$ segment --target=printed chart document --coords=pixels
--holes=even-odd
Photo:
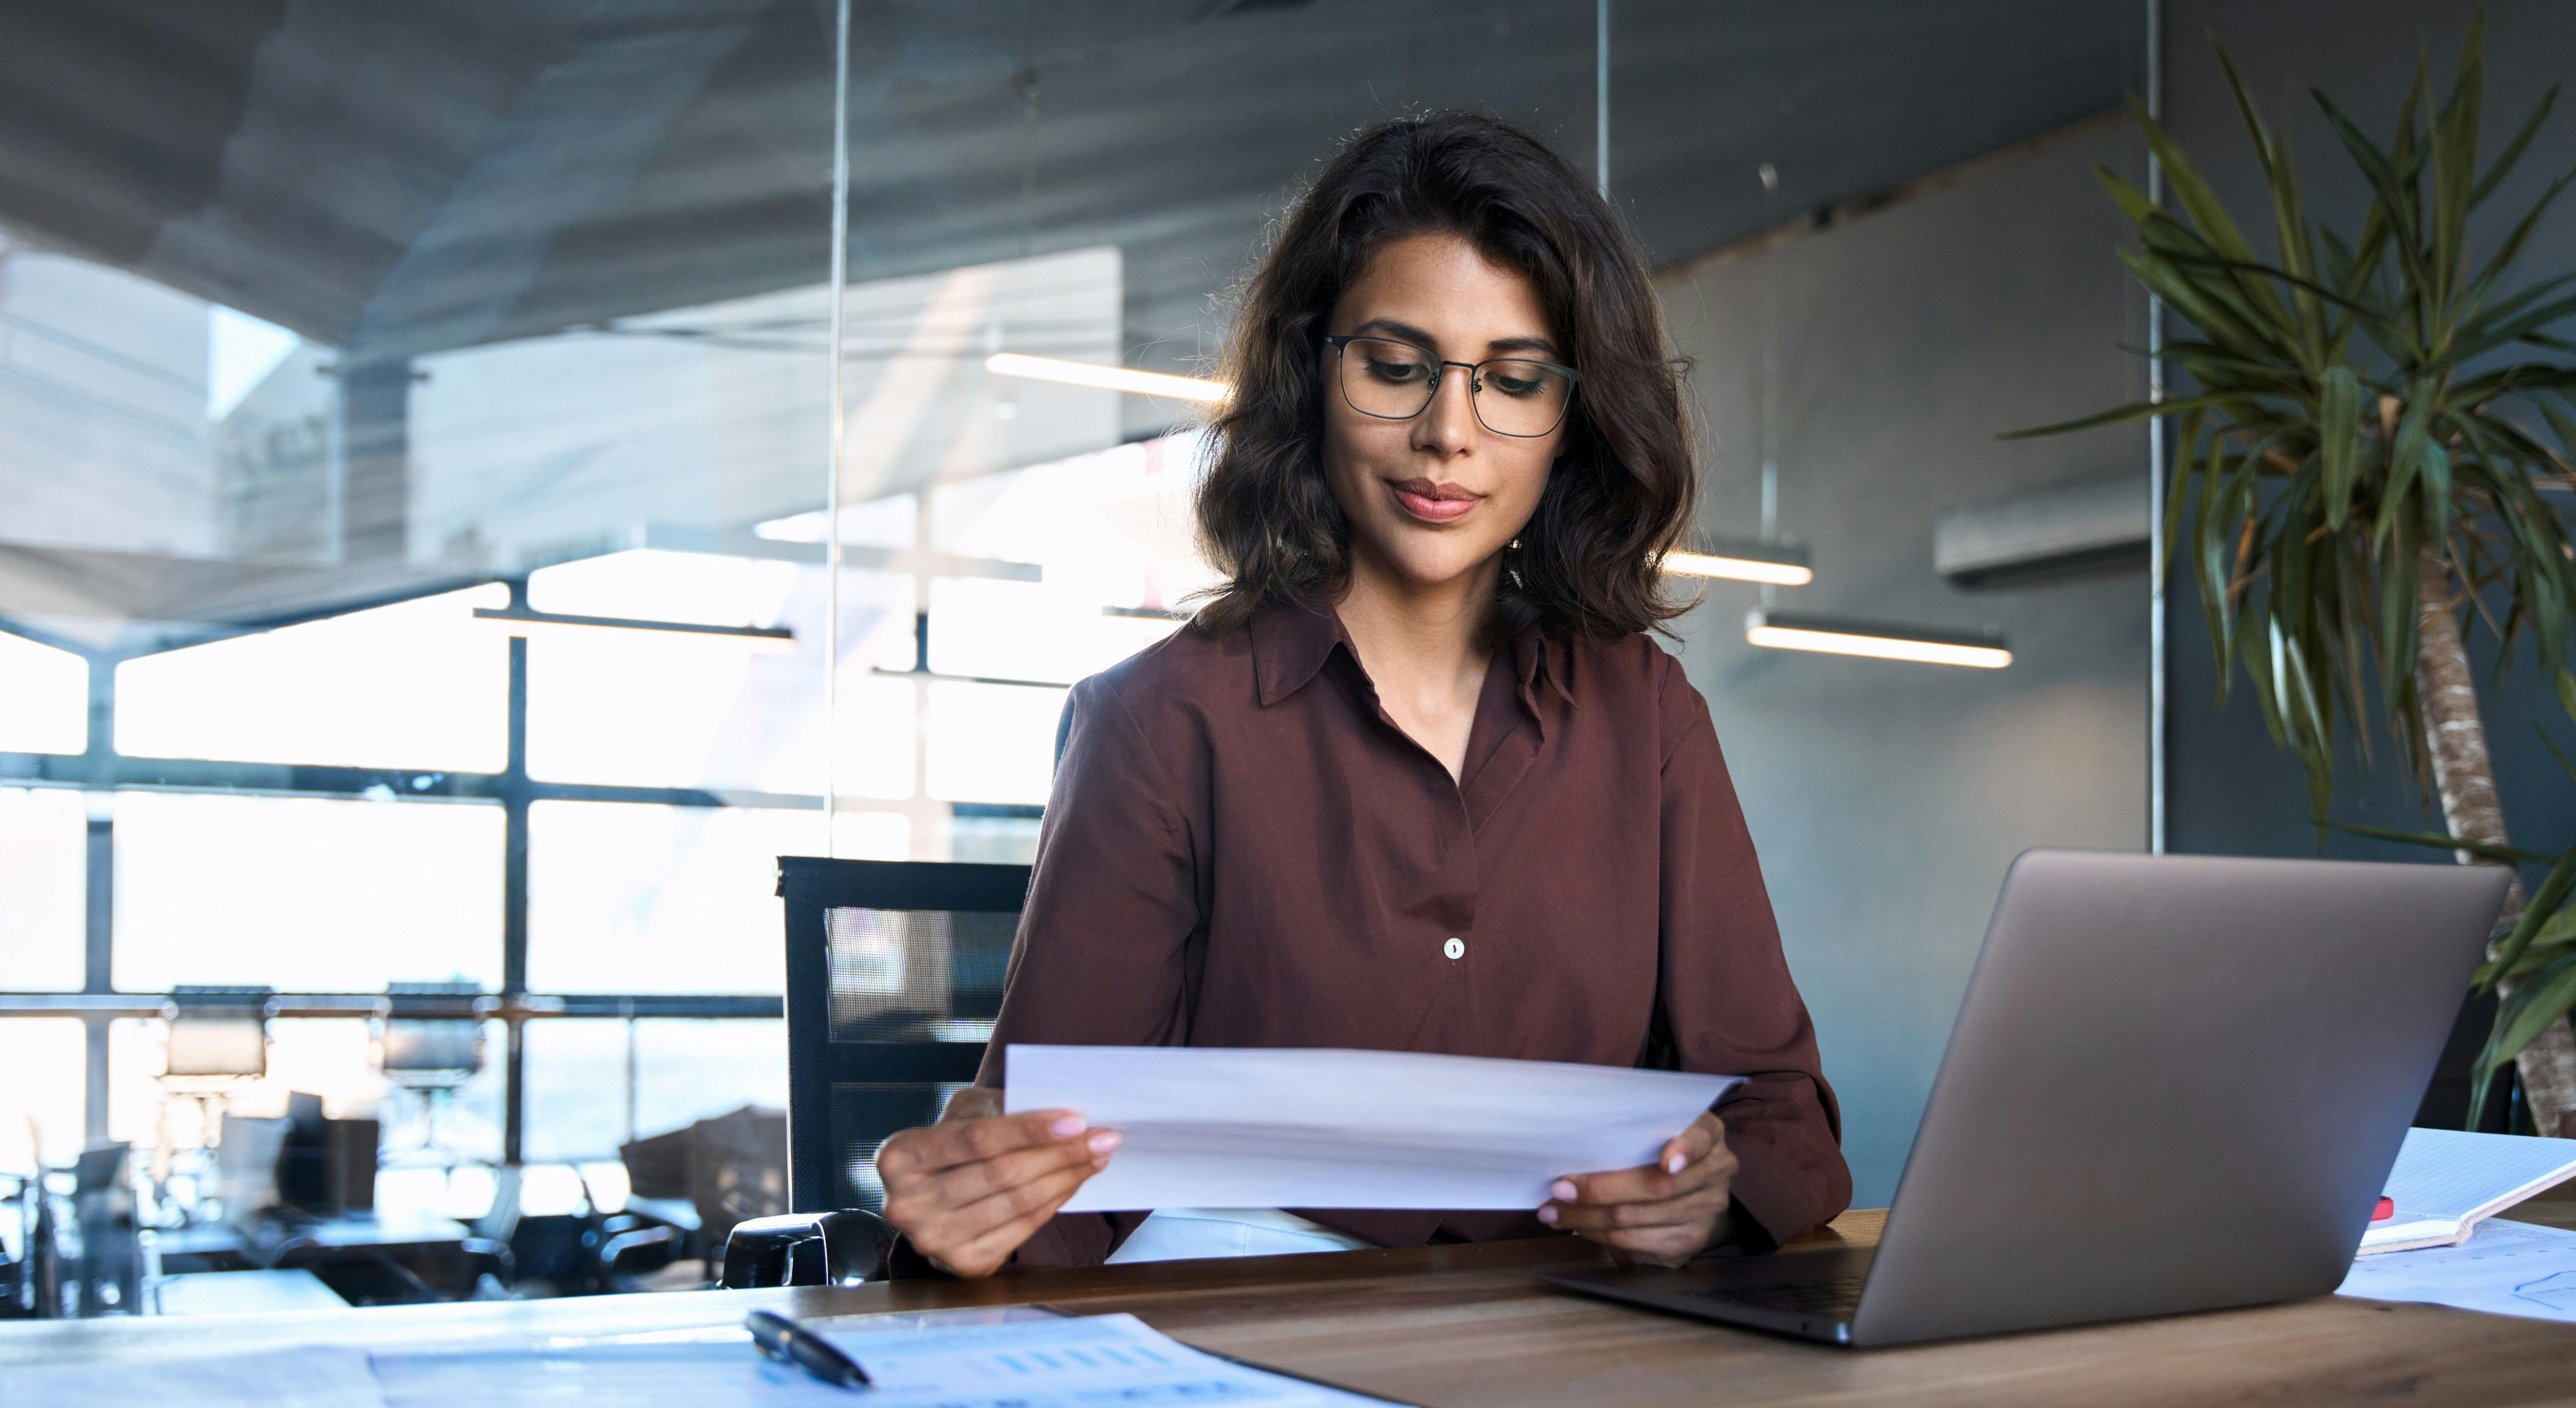
[[[1179,1344],[1125,1313],[984,1326],[966,1326],[886,1333],[839,1333],[826,1321],[817,1331],[866,1369],[874,1385],[862,1397],[871,1408],[1098,1408],[1102,1405],[1260,1405],[1264,1408],[1368,1408],[1386,1401],[1245,1365]]]
[[[2337,1294],[2382,1300],[2432,1303],[2470,1310],[2576,1323],[2576,1232],[2498,1219],[2480,1222],[2464,1244],[2358,1259]]]
[[[1559,1176],[1640,1166],[1741,1081],[1741,1077],[1413,1053],[1343,1050],[1013,1045],[1007,1049],[1006,1107],[1011,1113],[1065,1107],[1125,1136],[1112,1161],[1064,1206],[1068,1212],[1142,1210],[1166,1207],[1478,1209],[1535,1209]]]
[[[2372,1225],[2363,1236],[2360,1256],[2465,1243],[2478,1222],[2576,1175],[2576,1140],[2409,1128],[2384,1191],[2396,1207],[2392,1218]]]

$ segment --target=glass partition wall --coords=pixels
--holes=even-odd
[[[1190,502],[1231,288],[1261,250],[1274,219],[1342,138],[1376,120],[1460,107],[1508,116],[1547,136],[1579,164],[1599,159],[1601,7],[1522,1],[1485,5],[1190,0],[1157,4],[855,5],[849,16],[838,450],[830,502],[756,532],[822,540],[836,511],[847,584],[878,563],[901,574],[881,588],[844,587],[844,613],[895,600],[917,612],[908,669],[856,623],[838,633],[834,747],[838,854],[863,854],[879,815],[898,807],[910,853],[923,859],[1025,861],[1032,855],[1067,686],[1180,629],[1195,595],[1214,581],[1195,545]],[[868,1141],[936,1114],[944,1089],[890,1078],[847,1090],[874,1125],[836,1128],[857,1147],[850,1180],[864,1200],[873,1188]],[[945,946],[931,1006],[966,997],[981,949]],[[981,1039],[991,1023],[949,1019],[932,1026],[948,1041]],[[920,977],[895,963],[885,980],[911,1002]],[[909,724],[918,752],[893,736]]]
[[[614,1161],[619,1143],[747,1104],[784,1103],[775,855],[823,848],[827,592],[820,546],[754,532],[820,498],[827,425],[835,22],[829,5],[737,3],[661,7],[647,16],[551,7],[206,6],[147,20],[70,14],[12,37],[0,165],[0,1011],[15,1080],[0,1101],[0,1173],[112,1139],[148,1148],[158,1170],[209,1141],[208,1115],[280,1115],[290,1090],[320,1094],[327,1115],[382,1119],[390,1204],[404,1176],[435,1169],[439,1210],[476,1214],[474,1169],[526,1161]],[[386,1019],[395,1003],[483,1023],[473,1074],[426,1083],[389,1068]],[[189,1074],[174,1032],[217,996],[265,1033],[231,1075]],[[908,584],[854,580],[843,624],[855,651],[912,636]],[[908,854],[899,800],[852,817],[852,853]]]
[[[1190,388],[1120,389],[1081,367],[1201,377],[1224,329],[1224,297],[1286,198],[1339,136],[1386,115],[1450,105],[1506,114],[1590,160],[1602,110],[1594,7],[1231,3],[969,5],[735,0],[630,17],[320,5],[202,20],[186,90],[210,107],[137,156],[118,115],[55,78],[42,162],[0,162],[0,1057],[0,1173],[113,1139],[163,1151],[203,1145],[208,1111],[277,1114],[290,1088],[387,1123],[387,1161],[438,1165],[452,1211],[474,1213],[467,1166],[612,1161],[621,1142],[784,1094],[777,855],[1024,861],[1032,854],[1066,688],[1176,629],[1207,576],[1187,515],[1199,450]],[[390,989],[429,983],[487,1026],[482,1071],[432,1100],[385,1077],[377,1049]],[[170,1028],[214,988],[265,1023],[264,1071],[207,1088],[175,1081]],[[165,62],[106,21],[43,43],[128,69]]]

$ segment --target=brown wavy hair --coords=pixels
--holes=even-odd
[[[1234,393],[1210,422],[1211,461],[1195,497],[1201,547],[1227,579],[1195,617],[1200,631],[1222,635],[1271,602],[1321,607],[1350,583],[1349,523],[1327,480],[1322,460],[1325,399],[1331,389],[1319,352],[1333,305],[1381,247],[1403,237],[1431,233],[1461,236],[1493,262],[1527,276],[1581,378],[1542,498],[1509,558],[1485,637],[1499,644],[1534,626],[1555,637],[1618,637],[1654,628],[1689,607],[1666,596],[1657,561],[1689,524],[1696,480],[1681,388],[1682,363],[1669,354],[1658,299],[1634,237],[1585,176],[1531,134],[1483,115],[1442,114],[1389,121],[1349,139],[1279,222],[1272,247],[1236,292],[1237,310],[1219,371]]]

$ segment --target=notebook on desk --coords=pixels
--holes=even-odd
[[[2358,1256],[2464,1244],[2480,1221],[2576,1176],[2576,1140],[2409,1128],[2386,1184],[2385,1196],[2396,1205],[2392,1216],[2369,1227],[2358,1250]]]

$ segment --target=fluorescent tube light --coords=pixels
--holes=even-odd
[[[1764,647],[1988,669],[2003,668],[2013,662],[2000,631],[1967,633],[1759,610],[1748,613],[1746,632],[1747,643]]]
[[[995,374],[1150,395],[1207,402],[1223,401],[1231,392],[1225,383],[1093,363],[1013,353],[996,353],[985,361],[986,370]]]
[[[508,635],[521,637],[564,630],[587,632],[606,629],[669,635],[683,638],[733,642],[755,653],[793,654],[797,647],[792,630],[782,627],[766,628],[624,618],[569,615],[522,610],[474,608],[473,619],[502,624]]]
[[[1786,586],[1808,585],[1815,578],[1803,548],[1780,544],[1729,542],[1712,546],[1711,552],[1668,552],[1660,561],[1663,572]]]

